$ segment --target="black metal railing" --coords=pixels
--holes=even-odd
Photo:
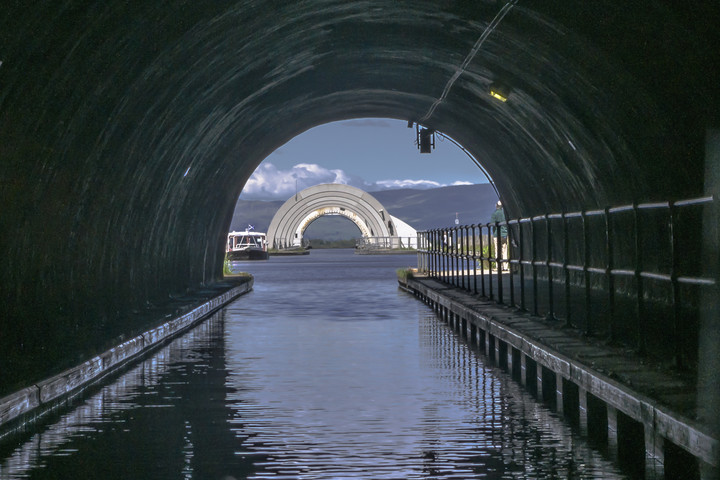
[[[582,329],[586,335],[606,335],[609,340],[634,344],[638,351],[672,355],[679,366],[696,352],[697,325],[703,289],[717,289],[717,280],[710,274],[702,273],[702,253],[703,217],[717,220],[716,203],[712,196],[679,201],[635,204],[586,211],[554,213],[493,223],[442,228],[418,233],[418,267],[431,277],[504,304],[550,319],[564,320],[566,325]],[[712,235],[717,235],[717,226],[711,226]],[[502,236],[501,227],[507,228],[507,237]]]
[[[416,249],[417,245],[417,240],[416,236],[409,237],[389,236],[374,236],[372,237],[362,237],[356,240],[356,245],[357,249],[372,250],[412,249]]]

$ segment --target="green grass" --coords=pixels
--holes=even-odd
[[[396,271],[399,280],[403,282],[407,282],[408,279],[410,279],[414,278],[414,275],[417,270],[413,268],[409,267],[405,268],[401,268]]]
[[[231,263],[226,256],[224,261],[223,268],[223,275],[227,277],[253,277],[250,273],[238,271],[233,270]]]

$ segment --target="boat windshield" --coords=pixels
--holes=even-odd
[[[258,247],[262,246],[262,238],[258,236],[250,236],[242,235],[244,236],[235,237],[235,246],[239,247],[240,246],[258,246]]]

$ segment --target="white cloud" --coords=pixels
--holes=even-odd
[[[377,186],[384,189],[418,188],[423,189],[440,187],[444,185],[434,181],[424,180],[416,180],[407,179],[403,180],[383,180],[376,183]]]
[[[240,196],[244,200],[286,200],[299,191],[314,185],[325,183],[334,183],[350,185],[370,192],[383,190],[409,188],[420,189],[438,188],[446,185],[435,181],[427,180],[384,180],[376,182],[368,182],[357,176],[351,175],[340,169],[328,169],[316,164],[300,163],[287,170],[280,170],[273,164],[269,162],[263,162],[255,171],[246,184]],[[450,185],[462,185],[471,184],[470,182],[456,181]]]

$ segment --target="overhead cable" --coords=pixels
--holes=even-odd
[[[482,172],[495,192],[497,197],[500,197],[499,193],[494,182],[486,170],[478,160],[464,147],[452,138],[440,132],[435,132],[439,136],[450,141],[464,152]]]
[[[503,6],[477,40],[461,65],[456,71],[447,83],[441,95],[432,105],[424,117],[420,118],[420,123],[425,123],[434,113],[439,104],[443,102],[447,96],[457,80],[465,71],[474,58],[484,42],[500,23],[513,6],[517,4],[518,0],[511,0]]]

